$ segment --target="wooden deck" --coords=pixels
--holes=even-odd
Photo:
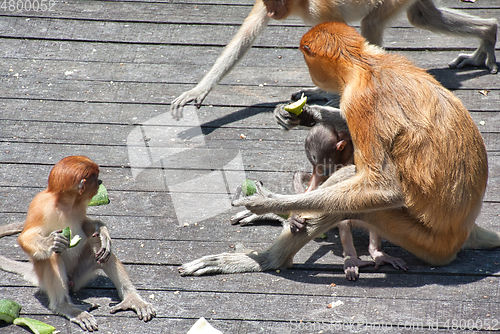
[[[243,227],[230,225],[229,218],[239,210],[230,207],[229,193],[246,177],[263,181],[270,190],[290,194],[293,170],[310,170],[303,149],[304,130],[280,131],[270,114],[276,103],[288,100],[293,92],[313,84],[297,47],[301,36],[309,29],[294,19],[272,23],[237,67],[207,97],[201,109],[186,107],[184,120],[176,122],[169,115],[170,100],[197,84],[250,11],[253,0],[153,0],[87,1],[64,0],[51,3],[51,12],[0,10],[0,224],[23,220],[31,198],[45,187],[50,167],[66,155],[86,155],[101,165],[101,178],[110,192],[111,204],[88,209],[91,215],[109,224],[115,253],[124,262],[141,295],[155,305],[158,318],[143,324],[132,311],[109,315],[110,305],[117,303],[117,292],[103,275],[75,296],[75,300],[98,303],[101,307],[91,312],[96,316],[102,333],[186,333],[200,316],[225,333],[315,333],[368,332],[405,333],[464,332],[484,328],[500,330],[500,250],[461,252],[451,266],[432,268],[400,248],[385,243],[387,253],[402,257],[410,266],[409,272],[400,272],[387,265],[377,271],[362,267],[359,281],[349,282],[344,278],[342,253],[337,231],[330,231],[327,239],[313,241],[297,254],[294,269],[289,271],[182,278],[177,272],[178,265],[204,255],[232,250],[237,243],[259,250],[272,242],[281,229],[272,223]],[[464,102],[484,136],[489,156],[489,185],[478,224],[500,232],[500,75],[491,75],[484,69],[449,70],[446,64],[460,52],[475,50],[477,41],[433,34],[411,27],[403,14],[385,34],[385,48],[402,53],[430,72]],[[23,306],[22,315],[50,323],[63,333],[80,333],[79,327],[46,309],[47,299],[19,276],[0,271],[0,298],[14,299]],[[499,0],[478,0],[474,3],[445,0],[441,3],[481,17],[500,18]],[[15,259],[26,260],[14,236],[1,239],[0,253]],[[368,234],[356,231],[355,240],[359,253],[367,255]],[[0,333],[27,333],[23,328],[0,324]]]

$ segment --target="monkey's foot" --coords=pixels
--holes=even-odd
[[[405,262],[400,258],[393,257],[388,255],[381,251],[376,250],[378,251],[373,251],[371,255],[373,259],[375,262],[375,269],[379,269],[380,266],[384,264],[391,264],[395,269],[399,269],[405,271],[409,269],[409,268]]]
[[[244,210],[239,212],[232,217],[230,221],[232,225],[240,224],[242,226],[250,225],[258,221],[274,220],[278,221],[282,224],[286,223],[286,219],[276,214],[272,213],[261,215],[257,215],[248,210]]]
[[[75,323],[81,327],[82,329],[90,332],[97,331],[98,329],[98,325],[94,317],[89,313],[84,311],[80,313],[75,317],[71,317],[69,318],[71,322]]]
[[[477,67],[486,66],[489,70],[491,74],[497,74],[498,70],[495,57],[493,52],[493,56],[488,55],[488,53],[480,48],[479,48],[472,54],[461,54],[451,62],[447,65],[451,68],[462,68],[468,66],[475,66]]]
[[[128,293],[122,302],[111,308],[110,314],[111,313],[113,314],[119,311],[133,310],[138,316],[142,320],[146,322],[149,321],[156,316],[156,312],[150,303],[144,301],[138,294],[134,293]]]
[[[365,261],[358,258],[347,256],[346,256],[344,260],[344,271],[347,279],[351,281],[352,281],[356,280],[359,276],[359,267],[361,267],[369,265],[374,265],[374,261]]]

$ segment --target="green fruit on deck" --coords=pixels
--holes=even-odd
[[[307,101],[307,95],[306,97],[303,93],[302,96],[299,100],[298,100],[284,107],[285,110],[291,113],[298,115],[303,111],[303,108]]]
[[[32,332],[36,334],[51,334],[55,331],[55,327],[34,319],[22,318],[17,318],[14,320],[14,324],[16,325],[29,327]]]
[[[247,179],[242,183],[241,190],[242,188],[242,193],[246,196],[250,196],[256,193],[256,186],[255,181],[248,179]]]
[[[103,184],[100,184],[97,194],[92,198],[89,204],[89,206],[93,206],[104,205],[111,203],[110,202],[107,191]]]
[[[6,299],[2,299],[1,301],[0,299],[0,320],[2,320],[8,323],[13,323],[15,319],[19,317],[19,313],[22,307],[17,303],[11,300]]]

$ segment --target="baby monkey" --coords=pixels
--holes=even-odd
[[[18,238],[18,243],[30,258],[30,263],[16,261],[0,256],[0,269],[23,275],[28,280],[36,284],[48,296],[50,309],[77,324],[84,330],[93,331],[99,330],[94,316],[71,303],[70,290],[76,292],[95,276],[98,269],[102,269],[114,284],[122,301],[111,309],[111,313],[130,309],[136,312],[139,318],[145,321],[151,320],[157,314],[151,305],[142,299],[133,285],[124,267],[111,250],[111,241],[107,227],[103,222],[90,219],[86,213],[89,202],[98,191],[99,183],[99,166],[88,158],[83,156],[70,156],[59,161],[51,170],[48,181],[48,187],[34,197],[29,206],[23,229]],[[70,240],[60,232],[69,225],[72,234],[81,236],[80,242],[74,247],[70,248]],[[19,223],[13,223],[0,230],[2,236],[19,232]]]
[[[294,190],[297,194],[315,190],[321,184],[333,173],[343,167],[354,163],[354,148],[348,131],[337,131],[333,125],[325,124],[316,124],[309,132],[305,141],[305,149],[306,155],[313,167],[313,173],[299,172],[294,173],[293,184]],[[389,256],[382,251],[381,238],[369,225],[359,220],[344,220],[337,224],[344,255],[344,272],[348,280],[356,280],[359,276],[359,267],[370,265],[375,265],[375,269],[386,263],[392,264],[395,269],[408,270],[407,266],[402,259]],[[374,261],[365,261],[358,258],[353,242],[351,227],[360,227],[369,230],[369,252]],[[286,219],[281,216],[272,213],[258,216],[245,209],[230,219],[233,224],[239,223],[243,225],[249,224],[254,221],[267,219],[280,221],[286,224]],[[304,228],[303,220],[293,213],[287,221],[293,234],[297,233]]]

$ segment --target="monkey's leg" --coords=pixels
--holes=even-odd
[[[100,265],[101,267],[114,284],[117,290],[118,294],[122,301],[111,309],[111,313],[115,313],[119,311],[132,310],[137,313],[138,317],[146,322],[156,316],[156,312],[150,303],[143,300],[137,292],[130,279],[129,276],[121,262],[117,259],[115,255],[112,253],[108,261]]]
[[[290,228],[287,224],[283,227],[283,231],[275,242],[266,251],[255,251],[249,250],[245,253],[224,253],[213,255],[208,255],[188,263],[183,264],[179,269],[182,276],[193,275],[197,276],[207,274],[253,272],[288,268],[292,266],[294,255],[306,244],[318,235],[327,231],[333,227],[338,221],[346,219],[346,215],[329,215],[310,218],[304,231],[296,234],[291,233]]]
[[[262,1],[256,1],[251,12],[245,20],[237,33],[225,48],[210,70],[203,78],[195,88],[183,93],[171,102],[171,110],[173,118],[178,119],[182,118],[183,106],[192,101],[194,101],[197,107],[199,108],[204,99],[212,89],[236,64],[245,54],[253,44],[255,40],[261,33],[267,25],[270,19],[267,14],[266,7]]]
[[[375,262],[375,269],[379,269],[380,266],[387,263],[392,265],[396,269],[400,269],[405,271],[409,269],[405,262],[400,258],[393,257],[388,255],[382,251],[381,236],[372,229],[369,229],[369,252],[371,256]]]
[[[261,215],[257,215],[248,210],[244,210],[237,213],[232,217],[231,217],[230,221],[232,225],[240,224],[242,226],[250,225],[254,223],[259,221],[274,220],[279,222],[283,225],[286,221],[286,219],[276,214],[272,213]]]
[[[72,303],[68,291],[68,279],[66,275],[64,263],[59,254],[53,254],[49,259],[45,260],[34,261],[34,268],[40,281],[40,289],[47,294],[49,301],[49,308],[58,314],[65,316],[71,321],[79,325],[83,330],[92,331],[98,330],[98,326],[94,317],[89,313],[79,308]]]
[[[407,15],[410,22],[414,26],[433,31],[468,37],[475,37],[481,40],[480,45],[472,55],[461,54],[448,65],[452,68],[461,68],[468,65],[475,66],[486,66],[492,74],[497,73],[498,69],[496,64],[495,49],[497,34],[497,22],[493,19],[482,19],[457,12],[449,9],[441,8],[437,9],[431,0],[419,0],[407,10]]]
[[[353,241],[351,230],[351,221],[347,220],[339,223],[338,226],[340,238],[343,247],[344,259],[344,271],[347,279],[352,281],[356,280],[359,276],[359,267],[370,265],[374,265],[374,262],[370,261],[364,261],[358,258],[356,250],[354,246]]]

